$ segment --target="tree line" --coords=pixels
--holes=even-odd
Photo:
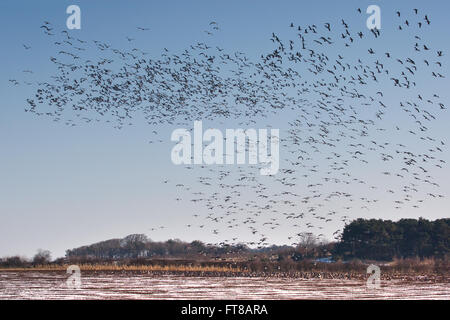
[[[98,262],[119,260],[172,259],[187,259],[193,261],[218,260],[249,261],[295,262],[325,258],[329,261],[360,259],[365,260],[390,261],[396,258],[402,259],[409,258],[427,258],[448,259],[450,255],[450,218],[432,221],[421,219],[402,219],[396,222],[388,220],[366,219],[358,219],[345,226],[339,240],[335,242],[325,242],[321,241],[309,233],[300,234],[300,239],[297,246],[274,246],[258,248],[251,248],[243,244],[206,244],[200,241],[185,242],[174,239],[163,242],[153,242],[145,234],[133,234],[121,239],[112,239],[72,249],[67,250],[65,258],[56,259],[52,263],[64,263],[72,261]],[[51,262],[50,252],[40,249],[31,261],[19,256],[8,257],[0,259],[0,267],[29,266],[46,264]]]
[[[450,219],[440,219],[432,221],[420,218],[418,219],[402,219],[396,222],[385,220],[372,219],[368,220],[364,219],[358,219],[345,226],[340,240],[336,245],[334,251],[334,255],[346,259],[356,258],[361,259],[380,260],[389,261],[395,258],[427,258],[431,257],[438,258],[444,258],[450,256]]]

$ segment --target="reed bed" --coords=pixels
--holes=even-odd
[[[254,261],[231,263],[213,262],[165,261],[118,261],[87,263],[89,262],[69,262],[62,264],[33,265],[12,267],[0,267],[0,271],[13,272],[65,272],[70,265],[78,265],[82,273],[96,273],[107,272],[120,274],[135,273],[162,275],[169,275],[217,277],[260,277],[283,278],[328,279],[351,279],[364,280],[368,278],[367,270],[368,262],[354,261],[347,263],[340,262],[330,263],[317,263],[313,261],[287,262],[268,262]],[[448,260],[421,259],[397,259],[388,263],[379,263],[381,270],[381,280],[399,279],[404,280],[414,280],[440,282],[450,282],[450,265]]]
[[[317,268],[313,269],[282,271],[256,271],[241,267],[189,265],[126,265],[104,264],[78,264],[82,274],[95,274],[108,273],[117,274],[118,276],[136,273],[138,274],[161,275],[178,275],[188,277],[236,277],[259,278],[282,278],[327,279],[356,280],[366,281],[368,275],[365,271],[357,270],[348,270],[344,271],[330,270],[326,268]],[[383,281],[395,279],[405,281],[421,281],[439,283],[450,283],[450,277],[447,268],[447,272],[420,272],[409,270],[392,270],[392,267],[386,266],[381,269],[381,278]],[[68,265],[39,265],[27,267],[20,267],[0,268],[0,272],[66,272]]]
[[[192,266],[188,265],[127,265],[105,264],[77,264],[81,271],[120,271],[163,272],[203,272],[226,273],[245,273],[250,271],[237,267],[220,266],[208,265],[209,266],[195,265]],[[0,268],[0,271],[66,271],[69,265],[37,265],[32,267],[10,268]]]

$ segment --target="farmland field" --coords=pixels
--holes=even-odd
[[[66,283],[67,274],[60,271],[6,271],[0,273],[0,299],[450,299],[450,283],[446,281],[437,282],[426,280],[382,280],[380,289],[369,289],[364,280],[326,279],[277,278],[249,277],[188,277],[177,275],[161,275],[126,272],[100,272],[82,273],[80,289],[69,288]]]

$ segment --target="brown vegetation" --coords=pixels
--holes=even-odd
[[[78,264],[82,272],[107,272],[161,274],[176,274],[186,276],[215,276],[219,277],[228,276],[251,277],[287,277],[333,279],[368,279],[367,268],[369,263],[356,260],[349,262],[321,263],[312,260],[292,261],[265,261],[259,260],[251,261],[229,262],[205,261],[199,262],[184,260],[152,260],[137,259],[125,261],[110,261],[106,263],[82,263]],[[394,279],[450,282],[450,262],[446,260],[424,259],[398,259],[392,262],[380,266],[382,279]],[[33,265],[18,267],[0,267],[0,271],[54,271],[65,272],[69,264],[65,263],[57,264],[53,263],[44,265]]]

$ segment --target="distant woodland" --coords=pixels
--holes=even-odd
[[[297,247],[285,246],[276,246],[260,248],[250,248],[244,245],[214,245],[196,241],[189,243],[178,240],[169,240],[165,242],[153,242],[144,235],[140,234],[130,235],[122,239],[112,239],[66,251],[66,257],[89,257],[103,259],[113,259],[147,257],[203,257],[243,256],[269,253],[281,256],[288,254],[290,259],[297,260],[312,258],[331,257],[335,259],[360,259],[390,261],[394,258],[428,258],[432,257],[443,258],[450,254],[450,219],[441,219],[433,221],[422,219],[404,219],[394,222],[389,220],[363,219],[358,219],[345,226],[341,236],[341,240],[335,243],[322,243],[311,234],[303,234]]]
[[[345,226],[338,242],[322,242],[309,233],[301,234],[298,246],[275,246],[255,248],[250,248],[242,244],[229,245],[225,244],[206,244],[200,241],[186,242],[179,240],[170,240],[163,242],[156,242],[149,239],[145,234],[133,234],[121,239],[112,239],[72,249],[66,251],[66,257],[55,260],[53,263],[76,262],[102,262],[124,260],[144,261],[148,259],[170,260],[177,259],[183,259],[193,261],[225,260],[230,261],[250,261],[261,260],[277,262],[288,262],[293,263],[305,260],[336,261],[368,260],[381,261],[391,261],[395,259],[405,259],[412,258],[421,259],[428,258],[449,260],[450,254],[450,219],[442,219],[431,221],[422,219],[402,219],[396,222],[388,220],[364,219],[358,219]],[[41,249],[31,261],[17,256],[0,259],[0,267],[39,265],[51,262],[50,252]]]
[[[432,221],[421,219],[402,219],[397,222],[371,219],[372,220],[359,219],[354,221],[345,227],[342,234],[341,239],[336,245],[334,251],[334,255],[346,258],[354,258],[376,260],[391,260],[394,258],[410,258],[414,257],[425,258],[433,257],[438,258],[443,258],[449,255],[450,251],[450,218]]]

